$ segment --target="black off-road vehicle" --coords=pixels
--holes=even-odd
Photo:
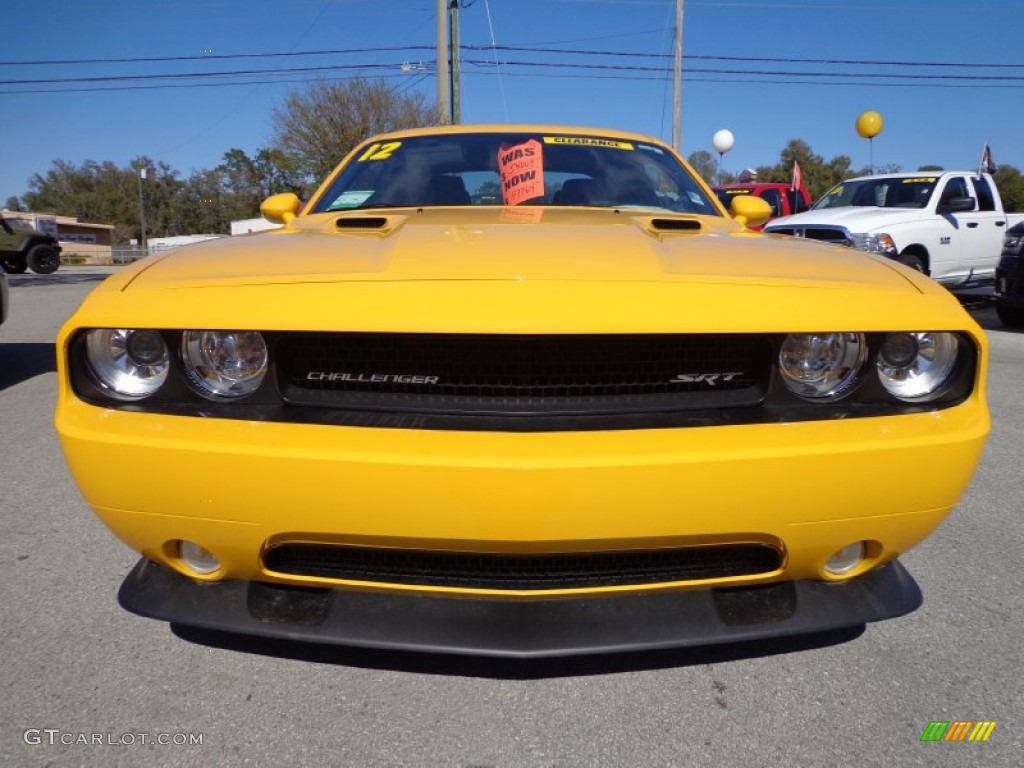
[[[33,229],[19,220],[8,221],[0,214],[0,267],[8,273],[19,274],[23,273],[28,269],[40,274],[49,274],[55,272],[60,265],[60,255],[61,248],[54,237]]]

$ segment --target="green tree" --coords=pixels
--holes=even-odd
[[[696,150],[688,156],[687,161],[700,176],[709,184],[714,184],[718,174],[718,162],[711,153],[705,150]]]
[[[309,183],[323,179],[358,142],[377,133],[441,123],[437,106],[427,103],[421,94],[404,94],[387,82],[356,79],[334,83],[319,80],[302,91],[290,93],[281,106],[275,109],[272,117],[275,133],[273,147],[294,162],[294,169],[302,175],[302,181]]]
[[[1009,212],[1017,212],[1024,211],[1024,177],[1018,169],[1009,165],[999,165],[993,177],[1002,199],[1005,210]]]
[[[851,158],[842,154],[827,161],[820,155],[814,152],[808,143],[800,139],[791,139],[780,153],[780,160],[777,165],[758,168],[758,179],[763,181],[784,182],[791,182],[794,163],[799,163],[804,180],[813,199],[817,199],[838,183],[851,176]]]

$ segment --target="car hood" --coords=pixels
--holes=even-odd
[[[779,227],[800,227],[824,225],[844,227],[852,233],[867,232],[902,223],[920,220],[925,212],[921,209],[890,208],[856,206],[813,210],[773,220],[765,227],[767,232]]]
[[[438,211],[377,216],[325,215],[309,216],[300,225],[263,234],[211,241],[183,247],[142,270],[130,285],[132,290],[193,286],[356,281],[511,281],[534,280],[585,281],[688,281],[750,283],[851,283],[886,290],[906,290],[906,278],[879,262],[816,244],[765,238],[738,227],[729,219],[619,214],[609,211],[554,212],[535,208],[538,220],[518,219],[496,212],[475,215]],[[518,215],[529,216],[528,211],[511,211]]]
[[[291,226],[269,233],[200,243],[129,266],[103,284],[82,307],[75,323],[97,327],[182,327],[281,329],[500,333],[740,332],[831,328],[892,329],[911,316],[933,330],[964,322],[964,312],[943,288],[894,262],[844,248],[751,232],[727,218],[576,209],[535,209],[389,211],[383,213],[303,216]]]

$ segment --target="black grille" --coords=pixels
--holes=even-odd
[[[520,590],[565,589],[650,584],[755,575],[774,571],[781,566],[781,553],[773,547],[757,544],[742,544],[613,552],[522,555],[390,549],[314,544],[282,544],[269,549],[263,557],[266,569],[282,574],[403,585]]]
[[[845,229],[838,227],[792,227],[781,226],[765,228],[769,233],[787,235],[826,242],[833,244],[853,247],[853,242],[849,234]]]
[[[286,401],[296,405],[411,412],[490,415],[566,414],[571,415],[630,413],[760,405],[770,379],[772,343],[768,337],[751,335],[558,335],[542,336],[407,334],[310,334],[287,334],[278,340],[277,359],[281,361],[280,384]]]

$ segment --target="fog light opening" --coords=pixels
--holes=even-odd
[[[221,567],[219,560],[211,552],[197,544],[183,539],[178,546],[178,554],[183,564],[192,571],[200,575],[208,575],[218,571]]]
[[[826,562],[824,566],[826,573],[832,576],[845,576],[852,572],[864,561],[866,553],[865,542],[859,541],[842,548],[834,553]]]

